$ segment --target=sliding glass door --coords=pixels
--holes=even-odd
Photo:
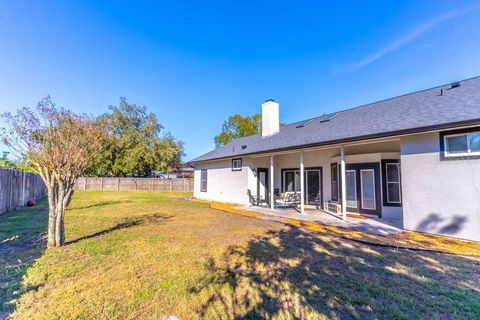
[[[322,168],[306,168],[304,171],[304,187],[305,193],[304,197],[305,201],[305,204],[309,205],[320,206],[323,200],[322,197]],[[294,191],[300,192],[300,171],[297,169],[282,169],[283,192]]]

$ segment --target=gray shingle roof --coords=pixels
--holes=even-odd
[[[296,123],[290,124],[281,128],[279,133],[263,138],[258,134],[238,139],[231,143],[193,159],[192,163],[209,160],[273,151],[298,148],[308,146],[324,145],[393,135],[412,132],[418,132],[462,125],[480,123],[480,76],[458,82],[461,86],[454,88],[449,84],[361,106],[342,111],[334,118],[327,122],[321,122],[321,117],[315,118],[309,123],[303,127],[297,128]],[[444,95],[441,95],[441,89],[444,89]],[[247,146],[243,150],[242,146]]]

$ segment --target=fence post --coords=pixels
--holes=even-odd
[[[84,179],[84,190],[87,190],[87,183],[88,179],[86,176]]]
[[[172,192],[172,179],[169,179],[169,191]]]
[[[22,171],[22,183],[21,200],[21,206],[23,207],[25,203],[25,179],[26,173]]]
[[[13,190],[13,186],[12,188],[13,180],[13,175],[12,177],[13,170],[11,169],[9,170],[10,176],[10,189],[9,206],[8,211],[10,211],[12,210],[12,206]]]
[[[104,181],[102,176],[101,178],[101,189],[103,192],[104,188]]]
[[[119,177],[117,181],[117,191],[120,191],[120,184],[121,180],[120,179],[122,178]]]

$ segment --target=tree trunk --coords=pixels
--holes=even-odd
[[[55,238],[56,246],[63,246],[65,241],[64,228],[64,202],[65,192],[64,188],[63,183],[59,183],[57,198],[56,209],[56,221]]]
[[[55,236],[56,232],[56,212],[55,195],[54,186],[50,185],[47,185],[48,191],[49,214],[48,221],[48,230],[47,243],[48,247],[55,247],[56,245],[56,240]]]
[[[73,191],[73,186],[67,185],[65,188],[64,182],[55,180],[52,184],[48,185],[49,216],[48,233],[48,247],[59,247],[65,245],[65,234],[64,223],[65,211],[70,201]]]

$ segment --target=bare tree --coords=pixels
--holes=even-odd
[[[6,113],[2,115],[7,127],[2,129],[3,142],[11,148],[18,155],[26,158],[36,166],[48,189],[49,214],[48,231],[48,247],[62,246],[65,242],[64,221],[65,210],[72,196],[74,184],[92,162],[100,150],[105,139],[107,127],[105,123],[97,121],[93,117],[83,114],[77,114],[55,105],[47,96],[34,108],[20,108],[16,114]]]

